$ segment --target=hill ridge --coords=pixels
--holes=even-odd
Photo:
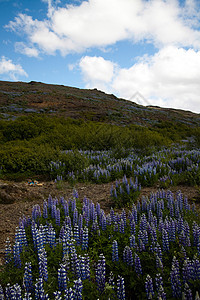
[[[18,116],[30,113],[35,113],[56,115],[78,119],[80,118],[86,120],[103,122],[120,125],[125,125],[132,124],[146,126],[152,126],[159,122],[159,121],[180,122],[190,126],[198,126],[200,121],[200,114],[180,109],[168,108],[164,108],[150,105],[144,106],[123,98],[119,98],[112,94],[107,94],[104,92],[95,88],[93,89],[85,89],[55,84],[51,84],[33,81],[27,82],[17,81],[19,82],[0,81],[0,119],[11,118],[15,118]]]

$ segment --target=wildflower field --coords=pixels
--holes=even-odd
[[[105,151],[80,151],[74,154],[79,156],[81,169],[69,170],[65,160],[52,161],[49,168],[49,172],[58,185],[64,180],[70,181],[72,185],[76,182],[93,182],[97,184],[104,182],[113,182],[110,194],[112,206],[109,212],[105,212],[99,205],[86,197],[80,200],[78,192],[74,189],[73,196],[68,199],[49,196],[44,202],[42,208],[38,205],[33,206],[31,217],[22,216],[16,229],[15,240],[12,246],[8,238],[5,247],[5,265],[1,268],[0,279],[0,299],[133,299],[200,299],[200,218],[194,203],[190,203],[185,195],[178,190],[173,194],[170,188],[178,184],[200,186],[200,171],[199,167],[200,153],[198,149],[188,149],[184,147],[174,147],[160,150],[149,155],[139,154],[132,149],[127,150],[120,154],[109,150]],[[140,191],[143,186],[157,186],[157,192],[153,192],[139,200]],[[73,156],[73,150],[69,150],[63,154]],[[85,167],[81,162],[85,159],[90,163]]]

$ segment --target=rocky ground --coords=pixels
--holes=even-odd
[[[0,265],[2,265],[6,238],[9,237],[11,241],[13,241],[16,227],[19,223],[19,218],[24,215],[30,217],[33,205],[38,204],[42,206],[44,199],[47,199],[50,193],[54,197],[58,198],[62,196],[66,199],[72,197],[73,189],[75,188],[78,192],[80,200],[85,196],[93,201],[94,203],[99,202],[101,206],[107,213],[112,205],[112,202],[110,196],[110,190],[112,183],[104,184],[96,184],[78,183],[73,187],[66,183],[59,185],[53,182],[42,182],[41,185],[30,186],[27,182],[22,182],[18,183],[14,182],[6,182],[0,181]],[[189,201],[195,201],[197,208],[200,204],[200,193],[198,188],[193,187],[178,186],[170,189],[174,192],[181,190],[182,193],[188,197]],[[155,192],[158,188],[154,187],[155,188],[143,188],[140,197],[145,196],[149,196],[151,192]]]

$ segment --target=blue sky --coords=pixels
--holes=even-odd
[[[17,81],[38,81],[82,88],[96,88],[143,105],[147,104],[184,109],[200,113],[200,0],[90,0],[86,1],[76,0],[72,1],[56,0],[37,0],[33,1],[25,0],[0,0],[0,37],[1,41],[0,56],[0,80]],[[139,94],[143,97],[134,96]]]

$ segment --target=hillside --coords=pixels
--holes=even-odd
[[[12,82],[0,81],[0,119],[13,119],[17,116],[26,115],[32,113],[54,115],[94,121],[110,123],[111,124],[123,125],[132,124],[150,126],[155,125],[160,121],[170,121],[180,122],[190,126],[199,126],[200,114],[196,114],[188,111],[174,109],[162,108],[155,106],[146,107],[127,100],[117,98],[116,96],[107,94],[96,89],[81,89],[59,85],[46,84],[32,81],[28,83],[20,82]]]

